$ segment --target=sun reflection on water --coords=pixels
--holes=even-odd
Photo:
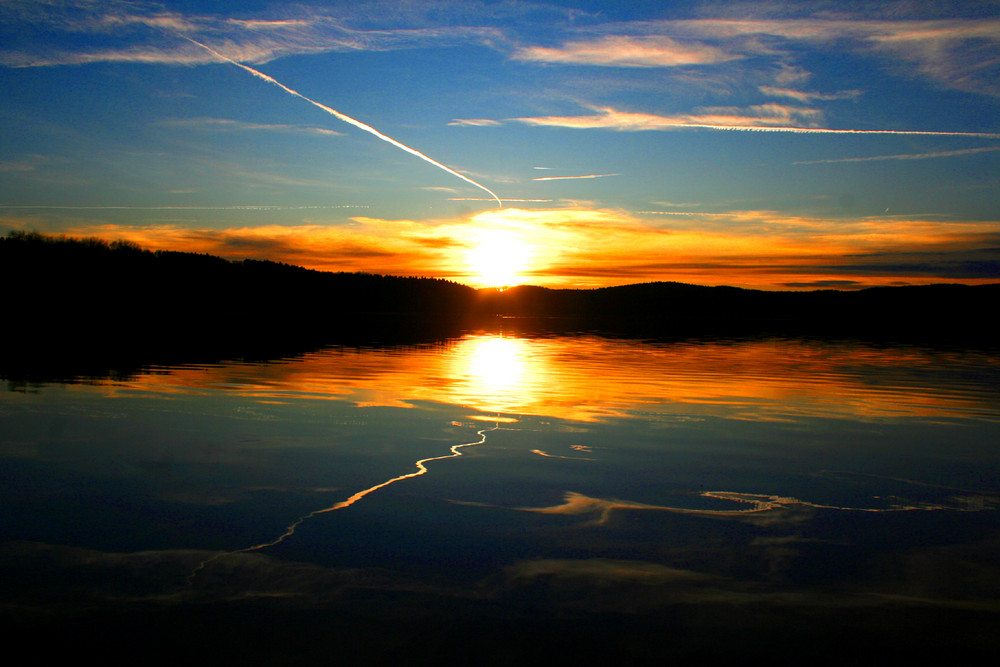
[[[469,401],[477,403],[479,409],[488,412],[515,412],[529,389],[531,374],[537,370],[529,366],[525,340],[491,335],[484,335],[464,338],[453,347],[450,354],[452,376],[459,380],[453,388]]]
[[[468,340],[473,347],[468,363],[469,375],[486,389],[497,391],[509,390],[520,380],[524,373],[523,352],[523,342],[516,339],[497,337],[486,337]]]
[[[715,416],[749,420],[786,420],[812,416],[836,416],[867,419],[975,414],[981,419],[995,420],[994,359],[967,354],[955,357],[916,348],[885,349],[855,344],[822,345],[801,341],[713,341],[656,344],[604,339],[596,336],[525,337],[479,332],[433,345],[386,349],[329,348],[273,364],[249,366],[235,362],[172,368],[168,372],[105,383],[107,393],[140,392],[163,397],[176,393],[231,391],[263,404],[301,399],[349,401],[358,406],[413,407],[419,400],[461,405],[488,415],[539,415],[588,422],[639,414],[649,417],[657,415]]]

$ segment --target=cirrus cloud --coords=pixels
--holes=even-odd
[[[681,42],[662,35],[634,36],[610,35],[591,41],[581,41],[569,42],[558,47],[531,46],[518,49],[512,55],[512,59],[533,62],[579,65],[630,67],[673,67],[687,65],[715,64],[741,58],[741,55],[730,53],[718,47],[696,42]]]
[[[611,107],[590,107],[595,113],[587,115],[523,117],[509,120],[530,125],[579,129],[607,129],[625,131],[667,130],[689,128],[732,130],[830,134],[880,134],[1000,138],[1000,133],[958,132],[942,130],[900,130],[825,128],[817,125],[822,116],[820,110],[774,104],[763,104],[745,108],[729,107],[712,107],[696,109],[690,114],[663,115],[650,113],[622,111]]]
[[[75,236],[95,236],[109,240],[125,239],[151,249],[207,253],[234,260],[249,258],[279,261],[319,270],[351,271],[446,278],[469,284],[479,283],[478,270],[466,259],[470,250],[479,246],[485,231],[503,232],[531,249],[532,261],[522,274],[524,283],[555,287],[591,287],[663,280],[710,285],[731,284],[768,288],[814,285],[826,280],[853,281],[857,287],[901,282],[915,284],[949,281],[980,283],[1000,279],[1000,221],[972,222],[884,217],[853,219],[795,216],[777,211],[753,210],[712,213],[673,211],[635,213],[613,208],[571,207],[534,209],[508,208],[431,221],[353,217],[349,223],[328,225],[314,223],[218,229],[154,226],[92,225],[62,228],[58,231]]]

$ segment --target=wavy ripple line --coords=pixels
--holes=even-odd
[[[346,499],[328,507],[316,510],[301,516],[287,526],[286,530],[274,540],[235,550],[220,552],[200,562],[187,577],[187,586],[191,585],[198,572],[214,561],[228,555],[257,551],[277,545],[294,534],[296,529],[303,523],[321,514],[345,509],[370,494],[397,482],[423,475],[428,472],[427,463],[462,456],[461,449],[484,444],[486,440],[486,433],[500,429],[498,421],[493,427],[479,430],[477,434],[481,437],[478,441],[453,445],[449,449],[449,454],[421,459],[415,462],[416,471],[395,477],[355,493]]]

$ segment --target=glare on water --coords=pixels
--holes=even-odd
[[[919,592],[921,609],[975,611],[977,624],[990,624],[1000,581],[996,575],[1000,405],[1000,365],[990,352],[779,339],[642,342],[593,336],[521,335],[479,331],[433,344],[378,348],[332,347],[273,361],[177,365],[71,383],[27,385],[0,394],[0,464],[4,465],[2,554],[7,567],[31,571],[30,581],[54,582],[27,591],[17,603],[46,611],[71,569],[83,561],[113,572],[76,585],[85,602],[126,599],[106,582],[127,578],[130,601],[275,599],[325,608],[341,595],[347,574],[352,592],[343,608],[423,590],[421,602],[448,612],[480,594],[496,609],[532,613],[672,609],[674,604],[705,605],[704,619],[737,598],[799,618],[797,604],[853,619],[858,605],[901,604]]]

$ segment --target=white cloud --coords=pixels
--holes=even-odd
[[[447,125],[458,126],[495,126],[503,124],[497,120],[483,119],[454,119]]]
[[[851,163],[858,162],[893,160],[917,160],[970,155],[996,151],[1000,150],[1000,146],[976,148],[908,154],[901,154],[857,157],[814,160],[793,162],[795,164]]]
[[[326,136],[344,136],[344,133],[324,128],[286,124],[277,124],[255,123],[227,119],[213,118],[196,118],[192,119],[180,119],[161,122],[163,125],[220,131],[270,131],[315,134]]]
[[[523,47],[514,52],[513,59],[536,62],[565,64],[628,67],[670,67],[686,65],[712,64],[732,60],[741,57],[714,46],[691,41],[681,42],[662,35],[639,36],[611,35],[594,40],[569,42],[559,47]]]
[[[193,38],[240,62],[259,64],[287,55],[366,50],[376,51],[492,42],[501,39],[501,33],[492,27],[440,26],[402,29],[366,30],[352,28],[341,19],[311,11],[295,19],[231,19],[207,15],[189,16],[166,12],[144,13],[134,5],[115,3],[69,3],[45,7],[9,8],[0,3],[0,37],[4,37],[4,46],[0,47],[0,66],[31,67],[86,64],[101,62],[129,62],[185,65],[216,62],[211,54],[177,38],[180,34]],[[17,39],[26,26],[31,26],[32,40]],[[103,41],[111,34],[119,46],[109,49]]]
[[[582,175],[560,176],[538,177],[531,179],[535,181],[572,180],[581,179],[594,179],[622,175],[618,173],[611,173],[607,174],[592,174]]]
[[[813,124],[821,116],[818,110],[772,104],[752,106],[748,108],[724,107],[713,107],[698,109],[692,114],[661,115],[648,113],[621,111],[610,107],[594,108],[597,113],[593,115],[530,117],[511,119],[528,125],[553,126],[576,128],[597,128],[621,130],[659,130],[683,127],[707,127],[729,129],[761,129],[783,127],[797,129]]]
[[[668,35],[679,43],[690,41],[706,47],[714,47],[731,54],[780,57],[784,67],[805,44],[820,51],[850,52],[882,59],[887,66],[911,76],[933,80],[939,85],[956,89],[992,95],[1000,95],[1000,17],[923,20],[901,19],[890,20],[847,17],[821,17],[777,18],[716,18],[685,20],[646,21],[608,25],[603,30],[616,32],[616,37]]]
[[[763,94],[775,97],[783,97],[795,100],[799,102],[808,104],[818,100],[825,101],[844,99],[855,99],[862,95],[862,90],[851,90],[841,91],[834,93],[825,93],[802,91],[793,89],[770,86],[759,86],[758,88]]]
[[[610,107],[592,108],[597,112],[589,115],[525,117],[510,120],[530,125],[582,129],[607,129],[624,131],[665,130],[695,128],[724,130],[835,134],[881,134],[935,136],[957,136],[1000,139],[1000,133],[987,133],[920,130],[874,130],[838,129],[818,127],[813,124],[821,115],[817,110],[768,104],[752,106],[744,109],[732,107],[703,108],[691,114],[662,115],[647,113],[621,111]]]

